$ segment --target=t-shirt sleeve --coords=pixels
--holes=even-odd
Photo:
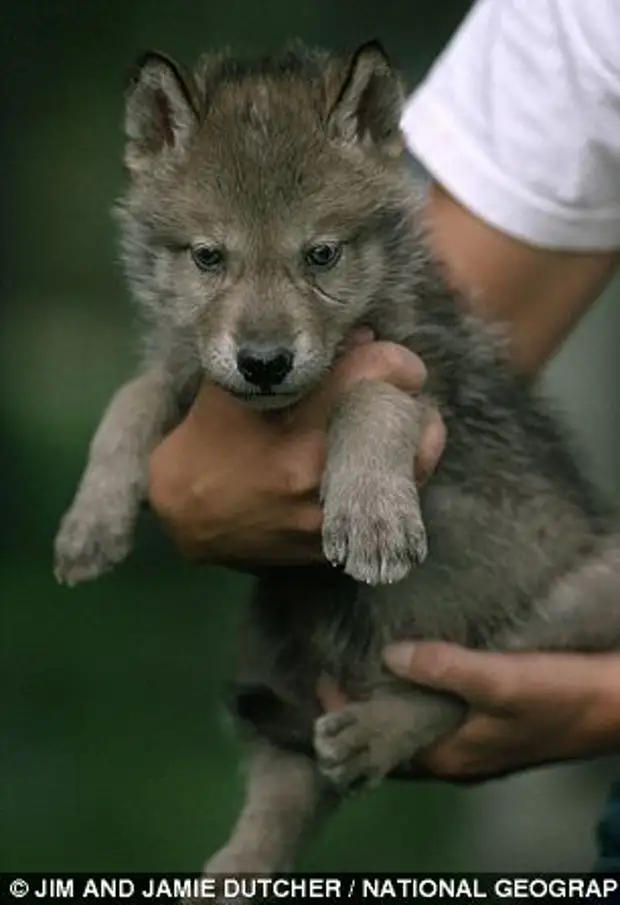
[[[437,182],[477,216],[506,233],[533,245],[568,250],[606,250],[620,248],[620,0],[478,0],[424,81],[405,106],[401,127],[410,151]]]

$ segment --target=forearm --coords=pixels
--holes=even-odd
[[[572,329],[595,301],[613,274],[620,258],[619,252],[583,253],[554,251],[527,245],[490,226],[472,214],[436,184],[431,189],[427,210],[429,240],[435,253],[445,266],[450,280],[478,313],[509,325],[511,332],[514,361],[520,371],[535,376],[555,354]]]

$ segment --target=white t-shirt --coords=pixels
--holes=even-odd
[[[407,102],[401,126],[411,152],[441,185],[476,215],[510,235],[537,246],[578,250],[620,249],[620,0],[478,0],[420,87]]]

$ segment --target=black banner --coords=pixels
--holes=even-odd
[[[207,877],[183,874],[0,874],[0,904],[21,903],[25,905],[64,900],[81,902],[116,901],[132,903],[167,902],[258,903],[264,902],[305,904],[321,902],[446,902],[459,901],[474,905],[479,901],[491,903],[514,903],[563,901],[620,904],[620,874],[322,874],[294,874],[276,877],[238,876]]]

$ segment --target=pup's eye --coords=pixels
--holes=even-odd
[[[338,261],[342,254],[342,243],[326,243],[320,243],[307,249],[304,256],[306,263],[310,266],[315,268],[326,269],[333,267]]]
[[[190,249],[192,259],[198,268],[203,271],[210,271],[219,270],[224,264],[226,255],[224,250],[216,246],[204,245],[196,245]]]

